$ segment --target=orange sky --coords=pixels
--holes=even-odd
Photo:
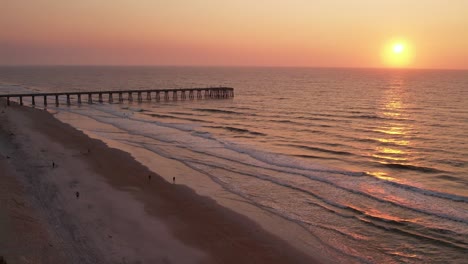
[[[363,0],[358,1],[344,0],[234,1],[210,0],[187,1],[131,0],[84,0],[76,1],[54,0],[0,0],[0,64],[108,64],[131,65],[227,65],[345,67],[386,67],[391,66],[382,55],[383,49],[396,40],[403,40],[407,45],[411,61],[405,66],[416,68],[449,68],[468,69],[468,0],[409,0],[405,1]]]

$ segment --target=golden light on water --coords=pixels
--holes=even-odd
[[[388,147],[378,147],[374,150],[377,152],[371,156],[380,160],[381,160],[381,163],[398,162],[404,162],[408,160],[406,157],[408,153],[407,152],[402,150],[395,147],[392,148]]]
[[[393,181],[396,179],[390,176],[385,172],[379,171],[375,171],[373,172],[368,172],[366,173],[375,177],[383,180]]]
[[[399,162],[407,161],[407,159],[405,158],[400,158],[388,156],[380,155],[377,154],[373,154],[372,157],[380,159],[386,160],[386,162],[391,161],[401,161]],[[383,163],[385,163],[384,161]]]
[[[405,154],[406,152],[402,150],[394,148],[382,147],[378,148],[380,150],[378,151],[382,153],[393,154]]]
[[[409,144],[409,142],[408,140],[392,139],[378,138],[373,139],[382,143],[388,143],[403,146],[405,146]]]
[[[374,131],[390,135],[404,135],[405,133],[402,127],[390,126],[392,127],[384,127],[377,129],[374,130]]]
[[[368,155],[376,162],[383,164],[407,164],[411,163],[413,153],[406,148],[412,143],[408,140],[408,136],[411,132],[411,125],[402,121],[406,119],[404,92],[406,88],[404,80],[400,74],[396,73],[396,76],[389,83],[388,88],[382,92],[381,105],[379,115],[386,117],[383,123],[381,123],[372,130],[380,134],[380,136],[373,139],[381,144],[375,146],[374,151]],[[368,171],[368,174],[380,179],[390,181],[395,181],[396,179],[390,176],[384,170]],[[392,45],[390,51],[395,54],[406,52],[404,46]]]

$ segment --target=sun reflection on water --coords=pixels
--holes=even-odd
[[[383,127],[375,129],[374,131],[386,134],[393,135],[405,135],[406,133],[404,129],[406,129],[400,125],[401,126],[397,126],[395,125],[393,126]]]
[[[407,161],[407,158],[403,158],[387,156],[383,155],[373,154],[372,157],[385,160],[398,161]]]
[[[407,140],[388,139],[380,138],[374,138],[375,141],[378,141],[382,143],[387,143],[397,145],[403,146],[407,146],[409,143],[409,141]]]
[[[405,106],[404,97],[406,88],[404,84],[403,76],[398,75],[390,81],[388,88],[384,90],[382,98],[379,116],[384,116],[383,122],[379,124],[372,130],[381,134],[382,135],[373,139],[380,144],[374,147],[374,151],[370,155],[374,162],[381,164],[410,164],[411,154],[406,148],[412,144],[408,138],[408,137],[411,132],[411,125],[403,121],[407,119],[407,112],[405,112]],[[395,178],[389,176],[387,172],[380,170],[367,172],[368,174],[380,179],[390,181],[395,181]]]
[[[390,176],[385,172],[378,171],[380,172],[365,172],[368,174],[380,179],[390,181],[395,181],[395,178],[394,178]]]
[[[380,151],[380,153],[398,154],[405,154],[406,152],[402,150],[393,148],[381,147],[376,148]]]

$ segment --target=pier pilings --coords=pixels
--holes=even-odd
[[[146,101],[151,101],[153,91],[155,94],[154,100],[159,101],[163,95],[165,101],[169,101],[171,98],[173,101],[182,100],[186,100],[188,95],[189,100],[207,98],[219,99],[234,98],[234,89],[229,87],[214,87],[212,88],[194,88],[172,89],[157,89],[135,90],[94,91],[76,92],[35,93],[24,94],[0,94],[0,98],[5,98],[9,107],[12,98],[17,98],[20,105],[24,104],[24,98],[30,97],[32,106],[36,106],[36,96],[43,96],[43,105],[47,106],[48,102],[47,97],[50,96],[55,97],[55,105],[59,106],[61,96],[66,96],[66,105],[72,105],[72,100],[75,95],[77,99],[76,104],[82,104],[82,95],[87,95],[89,104],[93,104],[93,96],[97,95],[99,103],[104,103],[103,94],[108,94],[108,103],[113,103],[113,93],[118,94],[118,100],[120,104],[126,100],[132,103],[133,99],[133,94],[136,93],[138,102],[143,102],[143,93],[146,93]],[[127,95],[125,99],[124,93]]]

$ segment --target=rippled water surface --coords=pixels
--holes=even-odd
[[[97,104],[56,108],[58,118],[74,116],[95,124],[82,129],[131,146],[145,149],[159,155],[180,161],[194,170],[204,173],[227,190],[243,197],[252,203],[303,226],[327,248],[327,254],[342,262],[407,263],[463,263],[468,257],[468,141],[465,133],[468,129],[468,71],[271,68],[71,67],[0,68],[0,83],[2,92],[96,90],[228,86],[235,88],[235,98],[223,100],[188,100],[114,104]],[[104,128],[98,124],[112,125]]]

